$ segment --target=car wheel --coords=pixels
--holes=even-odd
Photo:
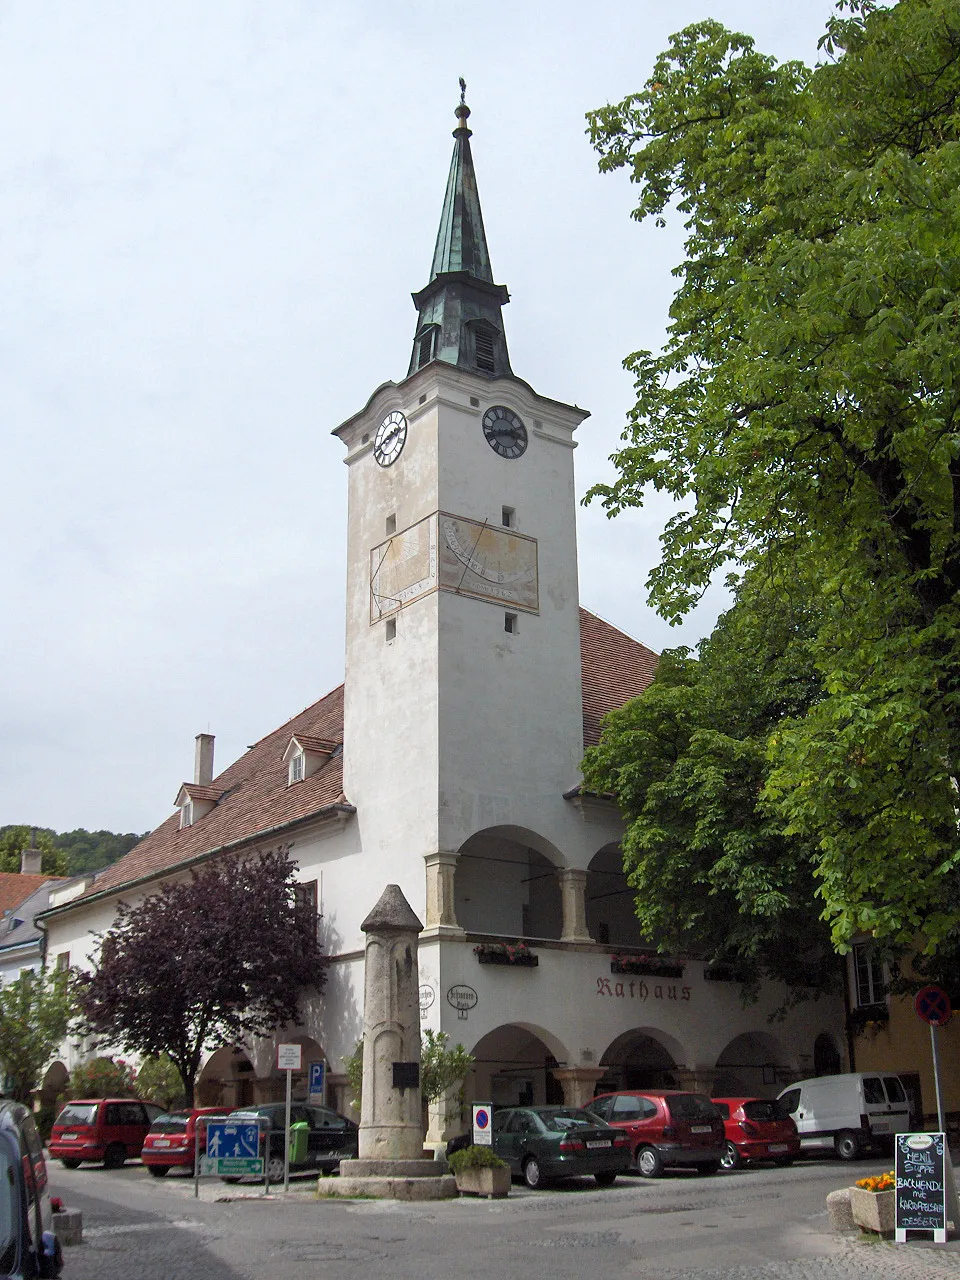
[[[724,1151],[720,1161],[721,1167],[726,1170],[734,1170],[740,1167],[742,1163],[742,1159],[733,1143],[727,1140],[724,1147]]]
[[[839,1133],[835,1139],[835,1150],[837,1155],[841,1160],[850,1161],[857,1159],[862,1154],[862,1147],[859,1135],[852,1130],[846,1130]]]
[[[523,1166],[523,1175],[526,1185],[531,1189],[536,1189],[540,1187],[544,1184],[544,1180],[541,1168],[537,1159],[531,1156],[525,1162]]]
[[[773,1162],[776,1168],[785,1168],[789,1167],[794,1163],[795,1157],[791,1155],[776,1157]]]
[[[82,1160],[70,1158],[62,1158],[61,1163],[65,1169],[75,1169],[79,1167]]]
[[[647,1146],[639,1149],[636,1154],[636,1165],[639,1172],[644,1178],[655,1178],[663,1175],[663,1160],[655,1148]]]
[[[155,1178],[162,1178],[166,1176],[169,1170],[169,1166],[161,1166],[150,1164],[146,1166],[150,1175]]]
[[[719,1160],[704,1162],[700,1163],[695,1166],[697,1173],[702,1176],[710,1176],[716,1174],[720,1168],[722,1162]]]
[[[595,1180],[598,1186],[603,1187],[607,1187],[612,1186],[615,1182],[617,1175],[616,1171],[606,1171],[604,1172],[599,1172],[594,1175]]]
[[[103,1160],[104,1168],[111,1169],[116,1169],[122,1167],[127,1157],[126,1149],[122,1144],[114,1143],[107,1147]]]

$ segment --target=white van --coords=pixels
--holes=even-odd
[[[842,1160],[855,1160],[868,1149],[891,1148],[894,1134],[909,1131],[909,1102],[901,1080],[898,1075],[874,1072],[830,1075],[797,1082],[781,1092],[778,1100],[795,1121],[801,1140],[801,1148],[809,1150],[832,1147]]]

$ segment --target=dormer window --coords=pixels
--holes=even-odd
[[[320,769],[340,747],[338,742],[309,735],[298,734],[291,739],[282,757],[283,761],[288,767],[288,786],[302,782]]]
[[[180,829],[184,829],[193,825],[194,815],[194,810],[193,803],[189,798],[181,805],[180,812]]]
[[[181,787],[174,803],[180,812],[179,828],[183,830],[196,824],[209,813],[226,793],[222,788],[194,783],[185,783]]]

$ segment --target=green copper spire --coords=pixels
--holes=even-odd
[[[511,375],[501,309],[510,299],[505,287],[494,283],[485,234],[470,144],[471,131],[466,124],[471,112],[465,101],[465,83],[461,78],[461,100],[456,109],[457,127],[453,133],[455,142],[428,286],[412,297],[419,314],[408,376],[435,359],[490,376]]]

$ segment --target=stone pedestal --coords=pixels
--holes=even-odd
[[[606,1068],[594,1067],[578,1067],[574,1068],[554,1068],[551,1075],[562,1085],[565,1105],[580,1108],[587,1107],[593,1098],[596,1082],[606,1074]]]
[[[323,1197],[371,1196],[404,1200],[436,1200],[456,1195],[455,1181],[435,1159],[424,1159],[420,1088],[401,1082],[405,1072],[420,1065],[419,977],[417,947],[422,925],[397,885],[389,885],[360,927],[366,935],[364,991],[363,1076],[358,1160],[341,1162],[339,1179],[323,1179],[317,1193]]]

